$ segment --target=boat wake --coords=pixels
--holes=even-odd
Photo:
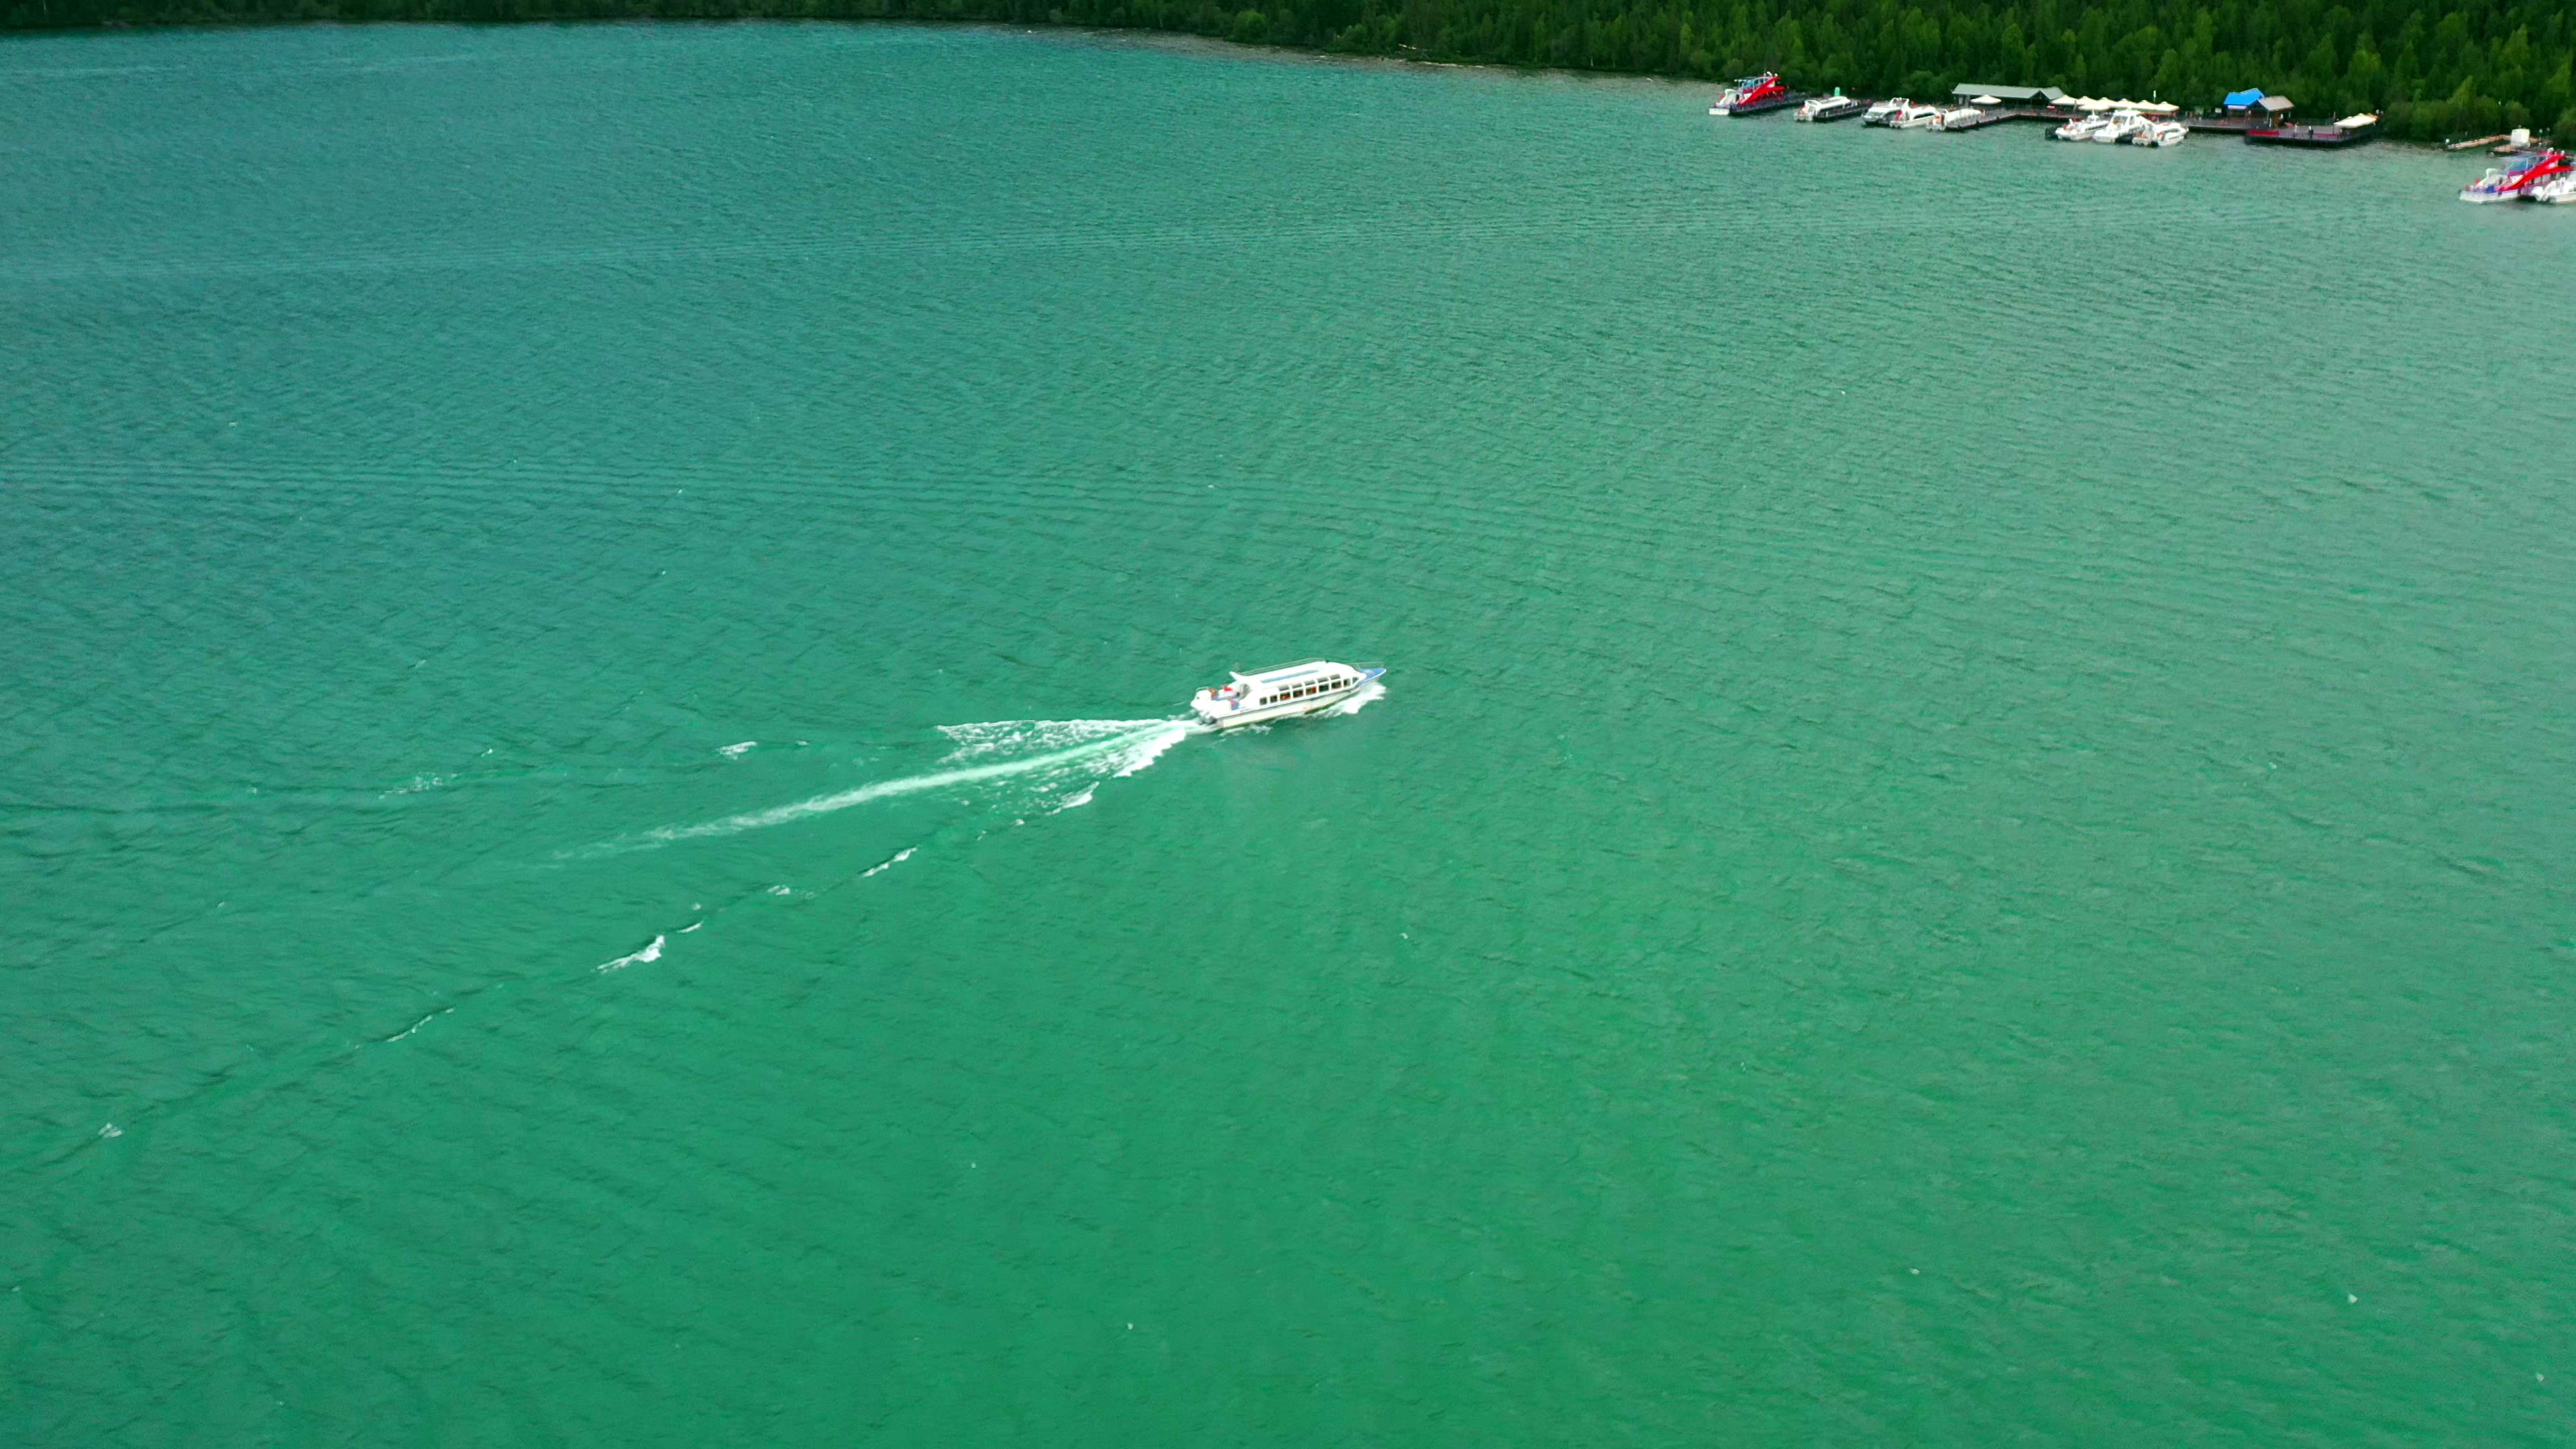
[[[1385,697],[1387,691],[1384,683],[1382,679],[1371,681],[1329,710],[1324,712],[1323,717],[1331,718],[1355,715],[1369,704]]]
[[[1031,805],[1063,809],[1089,802],[1098,783],[1139,773],[1187,735],[1203,732],[1204,726],[1167,719],[1145,720],[1006,721],[940,727],[953,747],[938,769],[916,775],[873,782],[791,803],[696,824],[655,829],[608,847],[620,851],[761,830],[890,798],[943,790],[1002,786]]]

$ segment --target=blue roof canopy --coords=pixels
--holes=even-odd
[[[2264,94],[2258,89],[2249,89],[2228,94],[2223,99],[2223,106],[2232,108],[2249,107],[2259,104],[2264,98]]]

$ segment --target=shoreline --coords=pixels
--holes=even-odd
[[[338,28],[368,29],[397,27],[479,29],[594,26],[873,25],[1080,36],[1256,56],[1390,67],[1467,70],[1513,76],[1659,83],[1678,87],[1724,85],[1720,80],[1680,72],[1528,65],[1488,60],[1438,58],[1407,45],[1392,51],[1346,50],[1264,40],[1248,41],[1192,30],[1163,27],[1041,23],[987,18],[743,13],[731,15],[533,15],[510,18],[366,18],[287,16],[263,18],[156,21],[112,20],[0,28],[0,44],[13,37]],[[2482,147],[2456,152],[2450,142],[2381,134],[2365,145],[2398,146],[2438,155],[2480,156],[2498,154]],[[2534,144],[2555,144],[2554,138],[2535,132]]]

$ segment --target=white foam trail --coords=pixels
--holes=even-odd
[[[644,833],[623,848],[664,844],[690,839],[732,835],[844,810],[876,800],[957,786],[1065,770],[1076,765],[1095,777],[1127,777],[1146,767],[1174,744],[1202,727],[1174,720],[1141,721],[1016,721],[941,727],[958,744],[949,761],[970,760],[1037,747],[1041,752],[868,784],[798,802],[690,826],[667,827]]]
[[[907,860],[915,854],[916,848],[907,846],[885,861],[862,872],[860,878],[871,877]]]
[[[1205,726],[1191,724],[1175,724],[1168,731],[1140,743],[1139,747],[1114,774],[1112,778],[1125,778],[1135,775],[1151,765],[1183,737],[1203,731]]]
[[[758,741],[745,741],[719,748],[718,753],[729,758],[737,757],[757,746]]]
[[[1327,712],[1328,718],[1354,715],[1371,703],[1386,696],[1386,688],[1382,681],[1372,681]]]
[[[631,965],[651,963],[660,958],[667,940],[667,935],[657,934],[649,944],[633,953],[599,965],[596,970],[603,973],[617,971]]]
[[[448,1014],[455,1009],[452,1005],[429,1013],[404,1030],[381,1040],[380,1044],[388,1044],[400,1041],[414,1034],[437,1017]]]

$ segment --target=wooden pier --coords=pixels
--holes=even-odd
[[[1972,130],[2013,121],[2041,118],[2039,111],[2028,111],[2005,108],[1978,108],[1982,113],[1974,119],[1960,123],[1941,125],[1937,129],[1955,132]]]
[[[2373,137],[2376,128],[2358,128],[2347,132],[2336,126],[2284,123],[2261,115],[2176,113],[2153,113],[2155,118],[2175,122],[2194,132],[2217,133],[2260,143],[2318,146],[2348,145]],[[1976,107],[1982,114],[1965,122],[1931,128],[1947,131],[1970,131],[2013,122],[2040,122],[2053,126],[2102,113],[2065,105],[2008,105],[1997,107]],[[1763,105],[1761,111],[1784,108],[1806,98],[1798,94]],[[1874,98],[1851,97],[1865,107],[1878,103]]]

